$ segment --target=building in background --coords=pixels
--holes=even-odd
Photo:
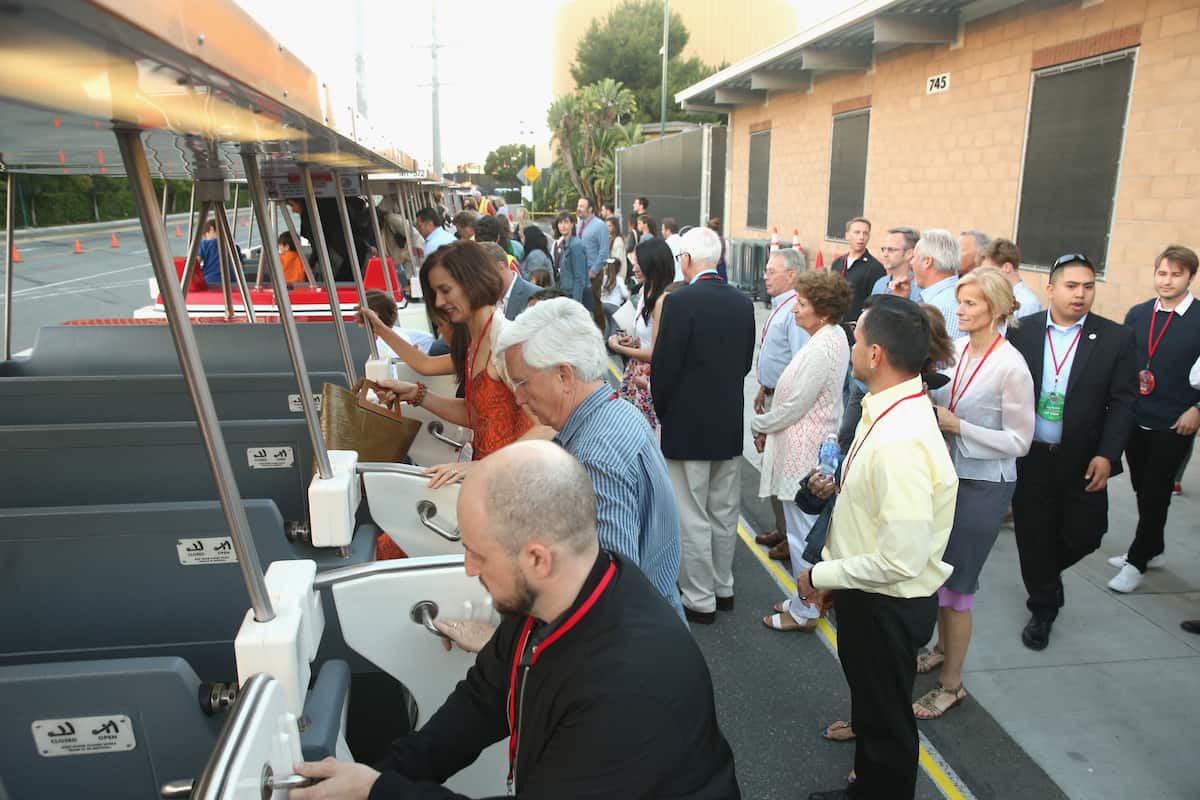
[[[1200,219],[1200,57],[1193,55],[1200,19],[1200,0],[1072,0],[1052,3],[1005,0],[872,0],[776,44],[675,95],[685,108],[726,113],[730,130],[726,234],[736,239],[765,239],[776,225],[783,232],[797,228],[808,251],[822,250],[826,264],[846,248],[841,239],[845,220],[862,213],[874,222],[876,244],[883,229],[898,225],[980,230],[1017,239],[1028,269],[1044,269],[1061,253],[1083,251],[1096,263],[1102,279],[1096,310],[1117,318],[1151,291],[1150,268],[1157,253],[1171,241],[1196,246],[1195,220]],[[1026,281],[1041,291],[1045,279],[1029,274]]]

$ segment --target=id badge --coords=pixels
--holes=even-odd
[[[1042,393],[1037,405],[1037,412],[1038,416],[1047,421],[1057,422],[1063,420],[1064,396],[1058,392]]]
[[[1145,396],[1150,395],[1154,390],[1156,386],[1156,381],[1153,373],[1148,368],[1138,372],[1139,390],[1140,395]]]

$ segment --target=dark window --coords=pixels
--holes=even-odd
[[[1035,74],[1026,143],[1017,232],[1024,262],[1048,268],[1060,254],[1081,251],[1092,260],[1100,274],[1105,268],[1134,60],[1131,52],[1051,68]]]
[[[833,118],[832,135],[831,164],[826,238],[842,240],[845,234],[845,223],[849,220],[862,215],[864,210],[865,183],[870,111],[866,109],[837,116]]]
[[[763,229],[767,228],[769,191],[771,130],[751,133],[750,140],[747,227]]]

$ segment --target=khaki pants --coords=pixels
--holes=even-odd
[[[732,563],[736,544],[740,490],[739,479],[739,458],[720,461],[667,461],[679,509],[681,532],[681,556],[679,582],[684,605],[694,611],[707,612],[716,611],[716,597],[733,597]]]

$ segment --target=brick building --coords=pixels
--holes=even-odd
[[[725,212],[727,236],[743,239],[765,238],[776,225],[785,241],[796,227],[808,252],[821,249],[826,264],[846,249],[840,239],[845,220],[861,212],[873,221],[873,251],[889,226],[978,230],[1018,240],[1028,270],[1044,269],[1057,254],[1083,251],[1101,267],[1097,311],[1120,319],[1129,306],[1152,295],[1150,269],[1156,253],[1171,241],[1200,247],[1196,224],[1200,219],[1200,0],[872,0],[732,66],[675,96],[685,107],[727,113],[730,128]],[[1026,282],[1042,291],[1044,278],[1031,274]]]

